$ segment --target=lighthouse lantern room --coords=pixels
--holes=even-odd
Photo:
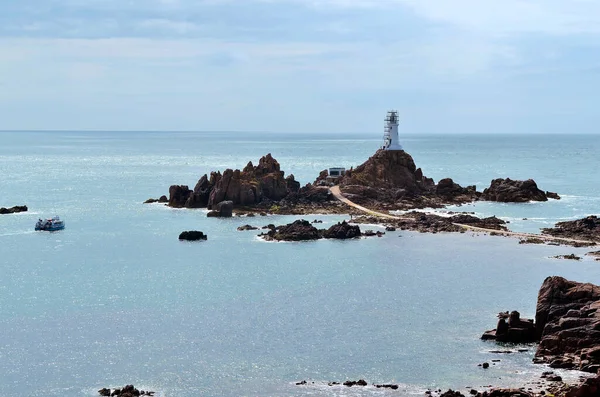
[[[388,151],[399,150],[403,150],[403,149],[399,142],[398,133],[399,119],[398,115],[398,111],[392,110],[387,112],[387,115],[385,121],[384,138],[384,142],[383,149]]]

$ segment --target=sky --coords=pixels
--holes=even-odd
[[[401,118],[401,133],[598,133],[600,122],[599,100],[600,79],[600,1],[591,0],[1,0],[0,5],[0,130],[111,130],[325,132],[382,134],[386,110],[397,109]]]

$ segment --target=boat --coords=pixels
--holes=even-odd
[[[55,231],[64,229],[65,227],[64,221],[60,220],[58,216],[53,217],[45,220],[39,219],[35,226],[35,231]]]

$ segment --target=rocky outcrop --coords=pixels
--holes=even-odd
[[[22,206],[15,206],[10,208],[0,207],[0,214],[11,214],[15,213],[24,212],[28,211],[28,207],[24,205]]]
[[[500,313],[497,328],[484,334],[481,339],[492,339],[497,341],[518,343],[540,341],[533,361],[540,363],[547,363],[553,368],[576,369],[589,372],[596,373],[600,370],[600,310],[600,287],[592,284],[570,281],[558,276],[545,278],[539,292],[536,310],[535,323],[531,320],[521,320],[517,311]]]
[[[193,241],[206,240],[207,240],[207,237],[203,232],[199,231],[183,231],[179,236],[179,240]]]
[[[367,386],[367,382],[365,380],[361,379],[357,381],[354,381],[348,380],[343,383],[343,385],[348,387],[357,386]]]
[[[168,206],[176,208],[181,208],[185,206],[188,199],[192,193],[192,192],[187,185],[172,185],[169,189],[169,197]]]
[[[453,223],[455,223],[478,227],[488,229],[502,230],[507,231],[506,222],[494,216],[485,218],[481,218],[466,214],[459,214],[453,216],[450,218]]]
[[[458,184],[454,182],[451,178],[446,178],[441,180],[440,180],[436,186],[436,190],[435,191],[438,196],[445,197],[451,199],[463,195],[471,197],[477,194],[475,186],[470,186],[463,188]]]
[[[510,314],[507,312],[503,312],[498,315],[499,320],[496,329],[487,331],[482,335],[481,339],[486,340],[494,340],[499,342],[522,343],[529,343],[537,340],[536,330],[533,319],[521,319],[519,312],[513,310]]]
[[[450,218],[438,216],[438,215],[427,214],[420,212],[411,212],[404,215],[406,219],[399,220],[394,223],[400,230],[408,230],[417,231],[423,233],[427,232],[431,233],[446,232],[459,232],[463,229],[460,226],[454,225]]]
[[[354,185],[372,188],[377,190],[380,195],[385,191],[391,191],[396,196],[415,196],[434,189],[434,184],[432,179],[424,177],[421,169],[417,169],[413,159],[406,151],[392,151],[378,150],[375,154],[364,163],[353,169],[346,171],[345,175],[340,179],[339,184],[344,192],[344,186],[350,186]]]
[[[558,259],[577,260],[581,260],[582,258],[574,254],[561,254],[563,255],[559,255],[553,256],[553,258]]]
[[[496,329],[485,333],[481,339],[490,339],[498,341],[518,343],[540,341],[535,355],[534,362],[548,364],[553,368],[575,369],[588,372],[597,373],[600,369],[600,287],[589,283],[581,283],[570,281],[558,276],[553,276],[545,279],[539,291],[536,310],[535,323],[531,320],[520,320],[518,312],[505,312],[499,314],[499,321]]]
[[[431,233],[446,232],[465,232],[466,228],[459,226],[461,225],[481,227],[480,228],[497,230],[500,236],[502,231],[507,230],[505,224],[506,222],[494,216],[486,218],[480,218],[466,214],[459,214],[451,217],[447,217],[415,211],[411,211],[403,214],[401,219],[387,219],[379,217],[369,216],[358,216],[353,219],[353,223],[370,224],[385,224],[389,231],[397,229]]]
[[[541,233],[556,237],[561,237],[600,242],[600,219],[596,216],[592,215],[582,219],[571,221],[560,222],[556,224],[554,228],[543,228]]]
[[[300,182],[296,181],[294,176],[295,175],[291,174],[289,176],[285,178],[287,190],[290,192],[294,193],[298,193],[301,187]]]
[[[239,231],[244,231],[257,230],[260,228],[247,224],[246,225],[240,226],[236,229]]]
[[[122,388],[114,388],[116,389],[105,388],[98,390],[99,396],[112,396],[127,397],[150,396],[154,396],[155,392],[153,391],[149,391],[139,390],[132,385],[128,385]]]
[[[259,236],[263,237],[266,241],[301,241],[316,240],[322,237],[318,229],[313,226],[307,220],[298,220],[290,224],[276,227],[271,225],[268,232]]]
[[[548,199],[551,199],[560,200],[561,198],[558,194],[554,192],[546,191],[545,193]]]
[[[344,221],[332,226],[328,229],[323,232],[323,237],[329,239],[345,239],[356,238],[361,236],[361,231],[359,225],[351,225]]]
[[[446,204],[459,204],[473,201],[480,195],[475,186],[462,187],[449,178],[443,179],[436,185],[432,179],[424,176],[421,169],[417,168],[411,155],[404,151],[391,151],[379,150],[364,163],[353,169],[346,171],[345,175],[339,179],[338,183],[343,194],[351,200],[357,203],[377,208],[384,209],[388,206],[392,206],[396,209],[404,209],[434,207],[441,207]],[[315,184],[324,182],[321,174]]]
[[[539,292],[536,313],[536,333],[540,341],[536,356],[537,362],[549,363],[551,367],[562,368],[571,368],[596,373],[600,368],[600,310],[600,287],[589,283],[579,283],[555,276],[546,278]]]
[[[499,178],[492,180],[490,187],[484,190],[481,199],[486,201],[509,202],[520,203],[532,201],[547,201],[548,199],[546,193],[539,189],[535,181],[531,179],[523,181]]]
[[[301,199],[308,201],[312,198],[323,200],[323,192],[309,189],[302,190],[299,182],[295,180],[294,175],[290,175],[284,178],[285,173],[281,171],[279,163],[268,153],[261,158],[255,167],[251,161],[241,170],[226,169],[222,172],[211,172],[209,176],[205,174],[198,181],[192,191],[185,185],[174,185],[170,187],[168,205],[177,208],[207,208],[215,210],[218,204],[225,201],[231,201],[235,207],[254,207],[258,205],[262,205],[267,208],[273,203],[279,202],[285,198],[290,198],[290,203],[295,204]]]
[[[233,215],[233,202],[231,201],[222,201],[215,206],[215,210],[211,211],[206,215],[209,217],[232,217]]]
[[[344,221],[332,226],[328,229],[318,229],[309,222],[305,220],[296,220],[295,222],[281,226],[269,225],[262,228],[269,230],[265,233],[258,235],[268,241],[302,241],[315,240],[323,238],[328,239],[351,239],[360,237],[364,235],[358,225],[351,225]]]
[[[157,199],[151,198],[145,201],[144,204],[159,203],[168,203],[169,201],[169,199],[164,195],[161,196],[161,197]]]

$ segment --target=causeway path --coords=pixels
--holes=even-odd
[[[593,241],[551,236],[532,233],[514,232],[483,228],[464,224],[454,223],[454,225],[476,232],[495,233],[506,236],[510,236],[522,238],[537,238],[546,241],[546,242],[559,241],[570,243],[578,243],[595,245],[598,242]],[[338,185],[334,185],[328,189],[337,199],[352,207],[371,215],[396,220],[408,220],[413,218],[400,217],[371,210],[355,203],[343,196]]]

